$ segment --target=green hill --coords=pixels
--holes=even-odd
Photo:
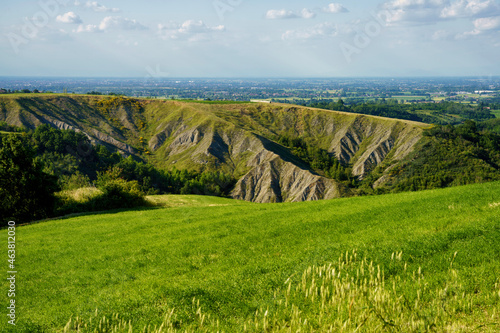
[[[209,332],[272,332],[339,332],[425,332],[497,332],[500,326],[500,182],[420,192],[297,203],[259,204],[220,198],[184,196],[153,198],[165,204],[165,208],[110,212],[69,218],[16,227],[17,266],[16,297],[18,322],[14,332],[153,332],[163,324],[162,332],[204,331]],[[8,282],[4,279],[1,284],[3,305],[7,304]],[[9,326],[5,317],[0,323],[0,331],[9,332]],[[7,241],[7,231],[2,229],[2,240]]]
[[[418,122],[281,104],[178,101],[87,95],[15,94],[0,96],[0,129],[7,131],[13,126],[22,126],[33,129],[45,124],[58,128],[82,132],[92,143],[105,146],[126,156],[131,155],[160,169],[222,172],[235,181],[234,188],[226,189],[230,197],[258,203],[307,201],[388,192],[436,188],[500,180],[500,136],[480,132],[489,129],[494,132],[495,122],[474,125],[468,122],[457,127],[436,127]],[[53,164],[61,164],[65,161],[48,161]]]
[[[203,103],[139,99],[119,97],[79,95],[51,95],[27,94],[23,95],[0,96],[0,121],[5,122],[10,126],[23,126],[32,129],[44,124],[59,128],[83,132],[93,143],[104,145],[127,155],[133,155],[162,168],[197,170],[204,169],[222,171],[239,180],[230,197],[256,202],[285,202],[327,199],[354,194],[348,189],[349,185],[327,176],[325,171],[297,157],[292,148],[278,143],[280,138],[299,138],[318,151],[338,159],[353,177],[366,178],[377,166],[381,175],[393,165],[408,155],[422,136],[422,130],[429,125],[407,121],[278,104],[244,103]]]

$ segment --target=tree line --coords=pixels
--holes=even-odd
[[[232,176],[216,171],[163,170],[131,156],[127,157],[103,145],[93,145],[87,136],[82,133],[69,130],[59,130],[43,124],[34,130],[15,134],[1,134],[0,147],[0,200],[3,204],[0,213],[4,223],[11,219],[21,222],[44,218],[63,213],[86,210],[102,210],[112,208],[130,207],[144,204],[144,195],[157,194],[188,194],[226,196],[230,193],[236,182]],[[75,190],[84,187],[98,188],[103,194],[86,207],[78,207],[73,202],[57,200],[55,192]]]
[[[455,125],[461,123],[466,120],[483,121],[496,118],[485,104],[474,105],[457,103],[444,101],[437,103],[401,103],[397,100],[393,99],[383,99],[376,101],[372,101],[348,104],[341,99],[337,101],[329,99],[318,100],[313,99],[301,102],[300,105],[305,106],[324,109],[377,116],[428,123],[438,124],[442,125],[451,124]],[[459,116],[442,118],[447,115]]]
[[[476,123],[469,120],[458,126],[436,126],[424,132],[424,139],[420,142],[421,147],[413,153],[407,161],[391,171],[391,176],[397,176],[393,186],[395,191],[413,191],[463,185],[500,180],[500,135],[487,131],[480,131]]]

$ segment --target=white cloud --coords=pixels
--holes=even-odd
[[[85,25],[81,24],[77,29],[73,30],[73,32],[80,33],[94,33],[105,32],[111,30],[147,30],[148,28],[140,23],[133,19],[125,18],[117,16],[108,16],[103,19],[99,25],[92,25],[94,24]]]
[[[304,8],[298,13],[291,11],[285,9],[277,10],[272,9],[267,11],[266,16],[265,14],[266,19],[293,19],[298,18],[311,19],[315,17],[316,17],[316,13],[310,9]]]
[[[89,8],[96,12],[120,12],[120,9],[118,8],[108,8],[102,5],[95,1],[87,1],[85,5],[86,8]]]
[[[384,8],[389,10],[392,14],[386,20],[388,24],[419,24],[434,23],[449,19],[466,18],[474,19],[474,18],[495,16],[500,14],[500,7],[495,0],[457,0],[453,1],[447,0],[393,0],[385,3]]]
[[[100,28],[96,25],[94,25],[88,24],[90,25],[86,25],[80,24],[77,29],[73,30],[73,32],[80,33],[94,33],[103,32],[103,30],[99,29]]]
[[[402,24],[423,24],[434,23],[440,20],[440,14],[444,7],[449,4],[449,0],[394,0],[384,4],[385,9],[389,10],[390,14],[386,19],[386,21],[389,25]]]
[[[103,19],[98,28],[104,31],[112,29],[127,30],[147,30],[148,28],[138,22],[134,19],[125,18],[118,16],[108,16]]]
[[[495,17],[481,18],[475,20],[474,23],[475,28],[481,31],[493,30],[499,28],[500,26],[500,16]]]
[[[292,11],[288,11],[284,9],[280,9],[282,10],[268,10],[268,12],[266,14],[266,19],[283,19],[298,18],[299,16],[293,12]]]
[[[499,11],[499,6],[492,0],[487,0],[483,1],[479,0],[460,0],[452,3],[444,8],[443,9],[440,16],[443,18],[473,17],[484,15],[489,16],[496,12],[497,14]]]
[[[282,36],[282,40],[297,40],[295,39],[304,40],[313,39],[315,38],[334,37],[338,35],[338,29],[336,25],[331,23],[322,23],[310,28],[305,29],[301,30],[289,30],[285,32]]]
[[[186,33],[190,34],[197,33],[205,33],[213,31],[220,31],[224,30],[224,26],[221,25],[213,27],[209,27],[201,21],[188,20],[183,23],[179,29],[179,33]]]
[[[70,24],[78,24],[82,23],[82,21],[80,17],[76,14],[73,12],[68,12],[62,15],[58,15],[56,18],[57,23],[58,22]]]
[[[306,8],[304,8],[301,12],[301,17],[305,19],[311,19],[315,17],[316,17],[316,13]]]
[[[464,39],[472,36],[476,36],[481,34],[485,34],[500,31],[500,16],[495,17],[479,18],[473,21],[474,29],[471,31],[465,32],[456,36],[457,39]]]
[[[179,24],[175,23],[163,24],[158,24],[158,34],[160,38],[166,40],[170,39],[177,40],[187,40],[192,42],[204,40],[209,40],[214,33],[224,32],[225,28],[223,25],[213,26],[208,26],[202,21],[189,20]]]
[[[330,3],[327,7],[323,8],[323,11],[329,13],[345,13],[350,11],[341,4],[337,3]]]

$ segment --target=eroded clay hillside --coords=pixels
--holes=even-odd
[[[393,165],[410,153],[421,137],[424,124],[398,120],[276,104],[241,103],[237,104],[210,104],[157,100],[132,99],[117,97],[70,95],[28,95],[0,97],[0,120],[13,125],[33,128],[42,124],[49,124],[60,129],[70,129],[83,132],[95,143],[114,147],[124,154],[133,154],[162,167],[196,169],[204,168],[221,170],[234,175],[239,180],[231,194],[234,198],[257,202],[277,202],[327,199],[348,195],[350,190],[347,186],[313,171],[301,160],[293,155],[288,148],[275,142],[280,135],[305,138],[314,145],[328,151],[346,165],[351,165],[353,174],[362,179],[378,166],[378,172],[381,176],[380,184]]]

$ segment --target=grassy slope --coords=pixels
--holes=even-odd
[[[196,298],[205,312],[218,318],[226,330],[240,331],[244,321],[252,319],[257,309],[274,308],[273,292],[291,276],[293,281],[300,281],[300,274],[309,266],[335,262],[342,253],[355,249],[363,256],[382,266],[387,276],[405,275],[403,265],[394,265],[391,254],[402,250],[402,261],[408,263],[408,273],[421,267],[426,291],[444,287],[453,255],[458,252],[453,264],[463,286],[460,290],[476,299],[469,309],[453,314],[453,321],[468,329],[482,326],[478,331],[498,329],[498,317],[500,296],[492,299],[487,296],[498,292],[500,261],[500,182],[463,187],[414,193],[289,204],[256,204],[217,198],[183,196],[154,198],[165,203],[167,208],[135,211],[119,211],[40,223],[17,228],[18,318],[17,332],[53,331],[62,328],[71,316],[82,316],[86,321],[97,313],[98,318],[118,313],[126,320],[132,320],[136,330],[148,324],[159,325],[167,312],[174,308],[177,315],[176,324],[197,322],[191,299]],[[422,296],[422,304],[447,296],[430,294]],[[2,240],[6,243],[6,230],[1,230]],[[1,332],[6,326],[6,319],[0,322]],[[5,280],[1,284],[2,291],[8,289]],[[2,304],[6,304],[6,293],[2,293]],[[406,296],[412,301],[411,289]]]

